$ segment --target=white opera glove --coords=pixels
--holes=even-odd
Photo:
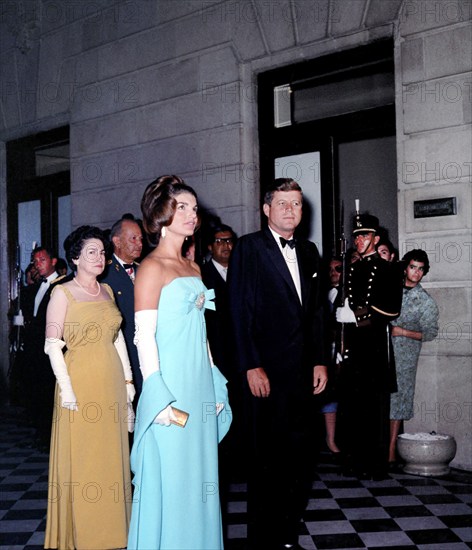
[[[19,310],[18,314],[14,315],[12,321],[13,326],[24,326],[24,317],[21,310]]]
[[[127,402],[132,403],[134,399],[136,392],[133,382],[133,376],[125,341],[124,336],[121,330],[120,330],[114,344],[121,361],[123,369],[127,393]]]
[[[140,367],[143,377],[143,381],[147,379],[153,373],[160,370],[159,365],[159,359],[156,339],[157,317],[157,310],[142,310],[135,312],[135,335],[133,341],[137,348]]]
[[[176,421],[177,419],[172,409],[171,405],[169,405],[159,413],[155,418],[153,422],[157,424],[165,426],[169,426],[171,423],[171,421]]]
[[[160,370],[159,365],[159,359],[156,339],[157,319],[157,310],[140,310],[135,313],[135,330],[134,343],[137,348],[140,367],[144,381],[152,374]],[[155,418],[153,422],[165,426],[170,426],[171,420],[177,420],[170,405],[167,405]]]
[[[357,323],[355,315],[352,309],[350,308],[348,298],[346,299],[343,306],[336,309],[336,320],[341,323]]]
[[[60,389],[61,403],[61,407],[78,412],[78,406],[77,399],[73,390],[70,378],[64,358],[62,348],[66,345],[64,341],[58,338],[47,337],[45,341],[44,351],[49,357],[51,365]]]

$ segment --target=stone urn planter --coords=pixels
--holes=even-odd
[[[456,442],[453,436],[444,435],[433,433],[402,434],[398,436],[397,445],[397,449],[400,456],[405,462],[404,472],[410,474],[424,476],[437,476],[446,475],[450,470],[448,465],[454,457],[456,452]]]

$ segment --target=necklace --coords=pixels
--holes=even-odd
[[[74,277],[73,280],[85,293],[91,296],[96,297],[99,295],[101,290],[100,285],[97,280],[96,283],[98,288],[98,292],[95,294],[89,292],[78,282],[77,277]]]

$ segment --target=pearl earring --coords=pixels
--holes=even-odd
[[[161,232],[161,237],[164,238],[165,238],[166,234],[166,228],[164,227],[162,227]]]

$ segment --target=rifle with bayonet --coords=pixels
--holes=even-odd
[[[9,316],[11,320],[10,338],[9,345],[10,358],[8,371],[7,375],[10,383],[10,397],[13,402],[17,402],[20,384],[21,368],[19,365],[19,359],[21,355],[23,340],[23,335],[24,319],[22,311],[22,274],[20,259],[20,246],[17,244],[16,253],[16,259],[14,268],[16,285],[16,297],[13,302],[11,312]]]
[[[340,231],[337,246],[337,255],[341,260],[341,272],[339,284],[339,294],[336,299],[336,303],[343,305],[346,297],[346,285],[347,263],[347,242],[344,231],[344,203],[342,202],[341,206],[340,227]],[[338,323],[338,328],[337,332],[335,356],[335,362],[337,363],[344,357],[345,345],[345,327],[344,323]]]

